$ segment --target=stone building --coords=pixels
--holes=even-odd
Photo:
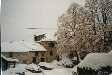
[[[30,42],[23,43],[25,44],[23,45],[21,42],[22,46],[26,46],[24,47],[26,48],[21,48],[25,50],[21,50],[21,49],[19,46],[17,51],[17,48],[15,48],[15,50],[10,50],[12,49],[9,50],[8,51],[9,47],[7,50],[3,50],[7,48],[2,48],[4,47],[8,47],[8,45],[3,46],[1,49],[2,49],[2,54],[7,57],[16,58],[18,59],[20,63],[24,63],[28,64],[34,62],[32,63],[37,63],[41,61],[42,62],[50,62],[54,60],[56,56],[56,50],[55,43],[56,45],[55,41],[40,41],[42,42],[34,43],[31,45],[27,44]],[[18,46],[16,45],[18,44],[13,42],[15,44],[12,44],[13,47],[11,48],[14,49],[14,48],[12,48]],[[33,46],[33,47],[30,46],[34,45]]]
[[[56,46],[56,41],[42,41],[39,43],[43,46],[45,46],[43,47],[47,50],[44,55],[46,57],[42,59],[45,60],[43,61],[50,62],[56,59],[57,53],[56,47],[55,44]]]

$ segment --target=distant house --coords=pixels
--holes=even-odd
[[[82,62],[78,64],[77,69],[77,71],[78,75],[110,75],[108,74],[112,73],[112,51],[108,53],[92,53],[88,54]]]
[[[56,56],[56,48],[55,46],[56,42],[54,41],[42,41],[38,43],[39,42],[34,43],[36,42],[31,43],[33,42],[27,42],[23,41],[17,42],[19,41],[15,41],[13,42],[9,42],[3,43],[1,47],[2,51],[2,54],[7,57],[16,58],[18,59],[20,63],[26,63],[28,64],[34,62],[32,63],[37,63],[41,61],[42,62],[50,62],[54,60]]]

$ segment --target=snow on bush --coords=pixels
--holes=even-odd
[[[50,68],[54,68],[56,66],[50,63],[42,62],[39,63],[40,66],[44,66]]]
[[[96,70],[100,69],[101,67],[105,67],[109,66],[112,67],[112,51],[108,53],[91,53],[87,55],[83,61],[79,64],[78,65],[79,68],[85,68],[83,67],[90,68]]]
[[[59,62],[56,60],[55,60],[50,63],[55,66],[53,67],[55,68],[60,68],[59,64],[58,66]]]
[[[72,60],[69,60],[71,59],[64,57],[66,58],[63,58],[60,62],[59,60],[59,65],[62,65],[66,67],[72,67],[73,65]]]
[[[107,54],[112,55],[112,50]]]
[[[56,65],[59,63],[57,60],[55,60],[51,62],[51,64]]]
[[[74,66],[72,70],[74,71],[72,72],[77,72],[77,66],[78,65]]]
[[[38,71],[40,70],[40,66],[37,66],[37,65],[33,63],[28,65],[24,68],[28,69]]]
[[[77,57],[73,57],[72,61],[73,60],[77,60]]]

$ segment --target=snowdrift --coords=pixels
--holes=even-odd
[[[83,61],[79,64],[78,63],[77,70],[78,74],[81,75],[97,75],[100,71],[103,72],[111,73],[112,71],[112,51],[108,53],[91,53],[87,55]]]
[[[64,59],[63,57],[63,59],[59,61],[58,65],[63,66],[67,68],[71,68],[75,65],[72,63],[72,59],[71,61],[70,59],[65,57]]]

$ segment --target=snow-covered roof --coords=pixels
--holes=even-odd
[[[84,68],[90,68],[96,70],[100,69],[102,67],[112,66],[112,53],[110,52],[108,53],[91,53],[87,55],[83,61],[79,64],[78,63],[78,67],[82,68],[86,67]]]
[[[56,39],[48,38],[47,37],[42,39],[41,38],[40,42],[43,41],[56,41]]]
[[[21,41],[15,41],[11,42],[2,42],[1,45],[1,52],[25,52],[29,50],[29,48],[23,46],[20,42]]]
[[[4,56],[1,54],[1,57],[7,61],[11,61],[14,62],[12,61],[19,62],[19,60],[14,58],[8,58]]]
[[[46,50],[43,46],[38,43],[33,42],[19,41],[15,41],[11,42],[2,42],[1,45],[1,52],[22,52],[35,51],[46,51]]]
[[[47,51],[43,46],[38,43],[32,42],[24,42],[26,41],[20,43],[22,44],[26,47],[30,49],[29,51]]]

